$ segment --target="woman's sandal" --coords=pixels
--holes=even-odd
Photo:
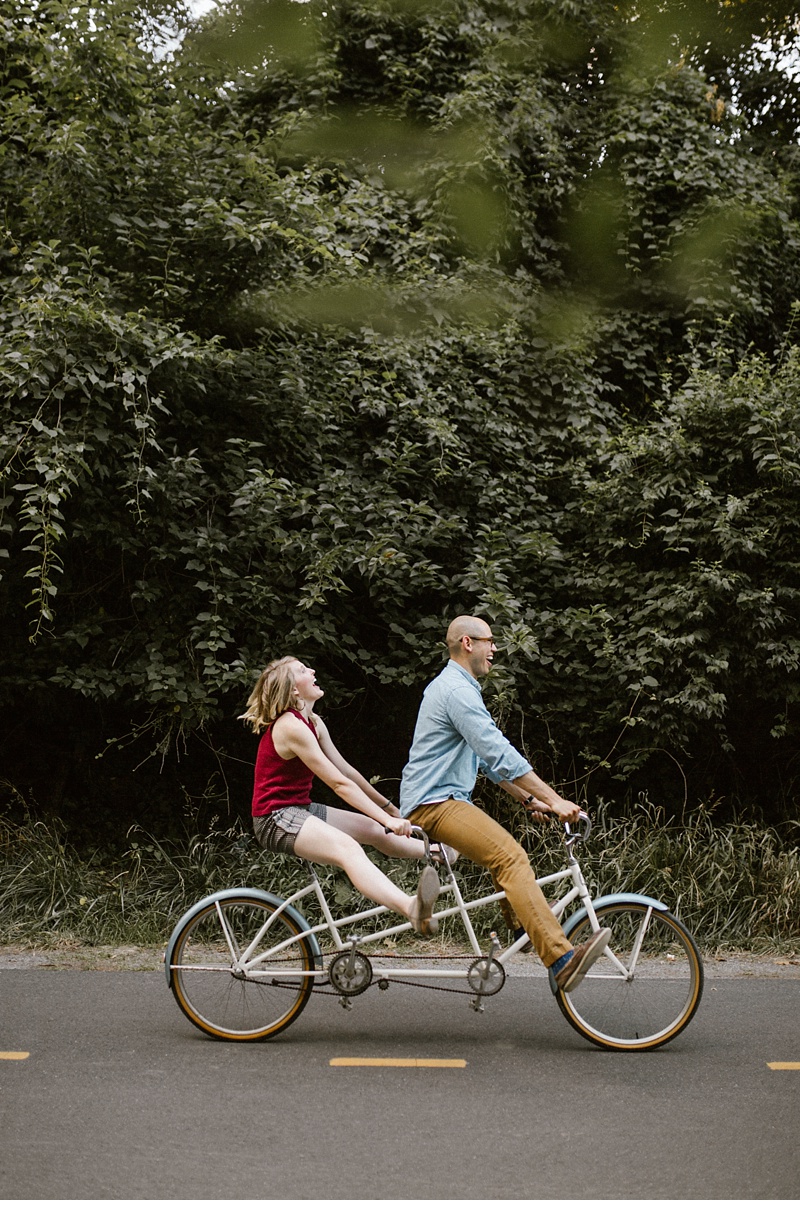
[[[412,926],[417,933],[423,936],[433,936],[438,930],[438,921],[432,917],[433,906],[439,894],[440,884],[438,875],[432,866],[425,866],[420,876],[410,916]]]

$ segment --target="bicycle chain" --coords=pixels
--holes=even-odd
[[[456,994],[475,995],[475,988],[465,989],[451,988],[438,985],[398,979],[380,980],[380,971],[375,971],[376,976],[365,991],[380,986],[381,982],[388,984],[393,983],[428,990]],[[375,955],[376,958],[401,960],[406,961],[475,961],[475,953],[460,955],[409,955],[397,953],[380,953]],[[341,999],[341,993],[335,991],[326,991],[324,987],[317,988],[313,986],[312,990],[319,994],[333,995]]]
[[[458,994],[475,995],[475,989],[465,989],[451,988],[437,985],[397,979],[384,980],[376,976],[364,991],[380,986],[380,982],[390,983],[396,983],[403,986],[409,986],[427,990]],[[396,959],[426,961],[474,961],[475,954],[455,955],[410,955],[387,953],[381,953],[375,956],[386,959]],[[312,984],[312,991],[319,995],[332,995],[341,999],[343,994],[335,990],[326,990],[325,986]],[[276,982],[269,985],[273,987],[281,987],[291,990],[296,990],[294,985]],[[335,955],[323,955],[323,957],[332,957]],[[377,976],[381,975],[378,970]]]

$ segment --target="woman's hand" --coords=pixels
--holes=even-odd
[[[387,813],[383,821],[384,827],[396,835],[401,836],[410,837],[412,828],[411,822],[401,816],[392,816]]]

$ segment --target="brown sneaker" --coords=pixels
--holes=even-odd
[[[414,930],[422,936],[433,936],[438,930],[438,921],[432,917],[433,905],[438,896],[440,888],[439,878],[432,866],[426,866],[420,876],[410,918]]]
[[[574,949],[573,955],[562,969],[554,976],[558,989],[567,993],[575,989],[582,981],[587,972],[604,951],[611,936],[611,929],[603,928],[593,934],[591,938]]]

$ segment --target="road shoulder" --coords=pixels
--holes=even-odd
[[[163,947],[123,946],[82,946],[75,944],[47,949],[10,945],[0,946],[0,969],[79,970],[106,971],[154,971],[163,967]],[[737,951],[702,955],[707,979],[721,979],[751,977],[763,979],[800,979],[800,953],[779,953],[757,954]],[[510,960],[509,973],[513,976],[543,974],[543,968],[534,954],[517,954]],[[465,956],[466,951],[453,948],[442,949],[432,948],[432,943],[425,943],[418,953],[442,957],[446,954]],[[397,951],[401,956],[409,951]]]

